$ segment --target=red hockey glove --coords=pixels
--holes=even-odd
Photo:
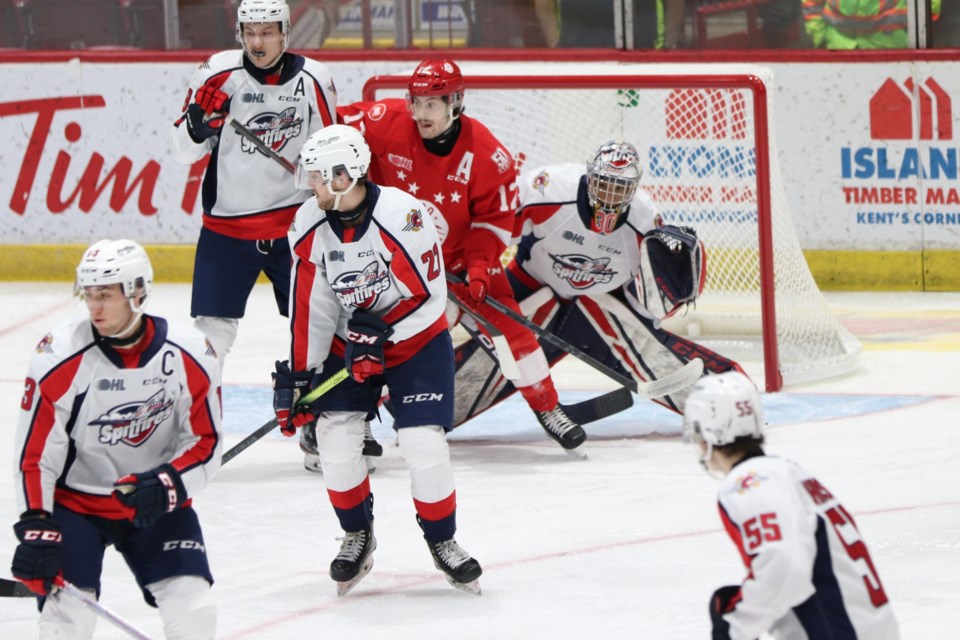
[[[11,569],[12,575],[19,579],[31,590],[40,595],[48,594],[54,579],[60,574],[62,558],[61,549],[62,537],[60,527],[44,512],[32,512],[32,515],[24,515],[13,527],[15,535],[20,542],[15,551]]]
[[[486,296],[490,288],[490,281],[489,266],[486,261],[473,260],[468,263],[467,272],[467,278],[470,298],[475,302],[482,302]]]
[[[315,377],[314,370],[291,372],[288,361],[277,361],[275,365],[276,371],[272,374],[274,393],[274,409],[277,422],[284,436],[291,437],[296,433],[296,429],[312,422],[316,419],[307,407],[298,407],[298,403],[303,394],[307,392]]]
[[[134,509],[133,525],[138,528],[148,527],[156,523],[164,514],[174,511],[187,501],[187,493],[179,473],[171,464],[164,464],[147,472],[132,474],[122,477],[114,483],[115,488],[113,496],[126,506]]]
[[[199,105],[203,110],[205,114],[209,115],[215,112],[221,112],[229,96],[218,88],[211,85],[205,84],[197,90],[195,97],[195,103]]]
[[[393,334],[394,330],[378,316],[362,310],[355,310],[347,326],[347,340],[345,352],[345,363],[353,379],[360,384],[369,378],[382,374],[385,369],[384,347],[389,337]]]

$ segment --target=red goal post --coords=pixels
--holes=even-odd
[[[644,167],[643,185],[657,203],[666,222],[695,227],[706,245],[708,254],[707,286],[694,311],[668,324],[667,328],[715,348],[726,356],[749,358],[753,349],[761,350],[766,390],[846,373],[856,367],[860,344],[833,317],[807,266],[787,207],[771,125],[772,71],[756,65],[622,65],[598,63],[469,63],[462,65],[466,84],[465,113],[481,120],[522,164],[521,172],[552,164],[586,161],[600,144],[611,139],[624,139],[638,147]],[[364,101],[405,95],[409,73],[370,77],[363,89]]]

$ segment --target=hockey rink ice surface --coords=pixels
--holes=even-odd
[[[708,639],[707,600],[716,587],[739,582],[745,575],[737,551],[721,528],[714,499],[718,483],[699,468],[693,448],[682,443],[679,417],[641,398],[631,410],[587,427],[586,461],[573,459],[547,438],[523,402],[515,397],[453,432],[449,438],[457,484],[459,541],[484,567],[481,597],[453,590],[434,567],[414,518],[408,476],[389,425],[374,423],[374,433],[386,449],[371,480],[375,501],[377,548],[373,570],[348,596],[338,598],[327,568],[338,550],[340,532],[320,477],[304,470],[297,442],[271,434],[229,462],[195,502],[204,530],[219,609],[218,639],[389,638],[446,639]],[[901,625],[902,638],[922,640],[960,638],[960,294],[828,294],[831,309],[864,344],[859,370],[845,377],[766,395],[768,453],[791,457],[817,476],[856,518]],[[70,294],[69,283],[0,283],[0,505],[0,576],[7,578],[16,541],[10,526],[18,516],[12,486],[13,442],[22,384],[34,346],[57,321],[86,311]],[[287,323],[276,314],[271,289],[257,285],[224,375],[225,450],[271,418],[270,372],[287,347]],[[159,614],[146,605],[120,556],[110,548],[106,555],[101,602],[152,637],[163,638]],[[562,400],[572,403],[613,387],[601,375],[569,358],[554,369]],[[0,599],[0,639],[36,638],[36,608],[33,599]],[[157,283],[149,311],[176,321],[188,321],[189,286]],[[95,638],[126,638],[122,632],[100,619]],[[748,373],[761,380],[757,363],[745,362]]]

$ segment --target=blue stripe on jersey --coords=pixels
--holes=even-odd
[[[819,515],[815,537],[817,550],[813,568],[813,580],[815,592],[808,600],[792,609],[809,638],[828,640],[856,640],[857,636],[843,602],[839,584],[833,571],[825,521]]]

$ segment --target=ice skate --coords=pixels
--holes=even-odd
[[[322,474],[322,467],[319,459],[315,428],[315,423],[311,423],[303,426],[300,430],[300,438],[299,442],[301,450],[304,452],[304,468],[309,471]]]
[[[585,457],[585,454],[573,453],[573,450],[580,446],[586,439],[586,433],[580,426],[572,421],[563,410],[562,406],[558,405],[553,409],[545,412],[538,411],[534,412],[538,420],[548,435],[561,445],[565,451],[578,458]]]
[[[374,438],[369,421],[366,421],[364,427],[364,440],[363,455],[366,457],[381,457],[383,453],[383,446]]]
[[[345,532],[339,553],[330,565],[330,576],[337,584],[337,596],[344,596],[369,573],[373,565],[372,553],[376,548],[376,540],[371,529],[354,532]]]
[[[482,573],[482,569],[479,563],[457,544],[456,540],[452,539],[437,543],[427,542],[436,567],[443,572],[448,582],[457,589],[477,595],[482,594],[478,580]]]

